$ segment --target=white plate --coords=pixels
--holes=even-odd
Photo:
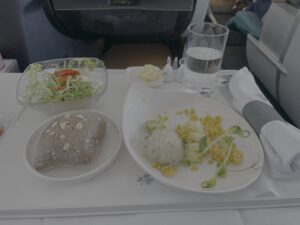
[[[75,110],[59,114],[51,118],[44,122],[36,128],[31,136],[28,141],[25,150],[25,162],[26,166],[33,175],[39,178],[49,181],[53,181],[63,183],[71,183],[80,182],[86,180],[95,176],[106,169],[113,161],[117,155],[119,151],[122,139],[120,130],[113,120],[104,114],[97,111],[89,110]],[[96,160],[89,164],[85,166],[71,167],[67,167],[57,168],[41,172],[36,171],[34,168],[35,157],[35,153],[37,149],[37,145],[40,138],[43,132],[50,123],[57,118],[67,113],[83,113],[85,112],[93,112],[98,114],[106,121],[107,125],[106,133],[103,140],[101,144],[101,150]]]
[[[125,71],[126,76],[129,83],[133,84],[134,83],[142,83],[147,86],[154,88],[161,86],[163,83],[164,82],[162,74],[161,73],[160,79],[153,81],[149,82],[145,82],[143,79],[138,76],[138,73],[144,68],[141,66],[138,66],[134,67],[128,67]]]
[[[255,181],[261,173],[264,160],[262,145],[253,130],[244,119],[230,108],[220,103],[193,93],[189,93],[181,91],[163,90],[155,90],[140,84],[133,84],[127,95],[125,102],[123,116],[123,137],[127,148],[134,159],[146,172],[162,183],[178,189],[182,189],[190,191],[208,193],[222,193],[240,190],[246,187]],[[243,128],[251,132],[250,136],[244,139],[235,137],[235,141],[239,148],[243,151],[244,157],[243,163],[238,166],[227,166],[229,171],[226,178],[218,178],[216,187],[209,189],[205,189],[200,186],[201,182],[211,177],[215,172],[217,166],[206,163],[201,164],[198,171],[193,172],[188,168],[181,166],[173,177],[168,178],[152,167],[144,155],[144,150],[145,138],[147,134],[144,127],[145,121],[157,118],[157,114],[167,113],[169,117],[167,127],[173,129],[179,123],[185,121],[176,114],[177,110],[188,109],[194,108],[200,116],[208,113],[212,115],[221,115],[223,119],[222,124],[224,128],[228,128],[233,125],[239,125]],[[234,172],[229,170],[242,169],[251,166],[256,160],[259,160],[255,167],[244,171]]]

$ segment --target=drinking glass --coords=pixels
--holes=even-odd
[[[188,36],[186,48],[185,53],[185,57],[184,76],[183,83],[186,88],[191,89],[197,91],[202,94],[209,96],[213,93],[216,87],[217,81],[217,75],[221,67],[223,55],[227,40],[229,29],[223,25],[211,23],[197,23],[189,25],[188,30]]]

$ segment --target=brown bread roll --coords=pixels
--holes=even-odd
[[[76,166],[89,164],[95,159],[100,151],[102,142],[106,131],[106,121],[100,117],[100,115],[95,112],[86,112],[82,113],[75,113],[73,114],[67,113],[54,120],[49,124],[42,134],[38,144],[35,160],[35,169],[39,171],[52,168],[68,166],[76,167]]]

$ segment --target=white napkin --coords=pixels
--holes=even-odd
[[[250,102],[256,100],[261,101],[271,106],[273,106],[271,104],[266,98],[257,86],[257,85],[253,77],[253,76],[246,67],[244,67],[233,75],[229,83],[229,88],[234,100],[233,101],[233,105],[235,109],[242,113],[242,110],[245,105]]]
[[[262,128],[260,136],[263,145],[269,162],[269,166],[271,175],[274,179],[290,179],[295,178],[300,176],[300,130],[293,126],[282,121],[273,121],[268,123]]]
[[[269,162],[269,166],[272,178],[277,179],[289,179],[298,177],[300,174],[300,130],[293,126],[283,121],[274,120],[267,123],[263,126],[259,135]],[[233,106],[242,114],[243,109],[246,104],[252,101],[260,101],[273,107],[260,90],[255,82],[253,76],[245,66],[244,68],[234,74],[230,81],[229,86],[230,91],[233,97]]]

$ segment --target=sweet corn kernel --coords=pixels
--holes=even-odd
[[[167,177],[171,177],[176,173],[177,169],[176,167],[168,165],[162,165],[156,162],[157,163],[153,163],[152,166],[154,168],[160,171],[163,175]]]
[[[185,109],[176,113],[181,114],[186,116],[188,118],[188,122],[195,121],[199,120],[203,127],[204,133],[208,140],[208,144],[225,133],[225,131],[222,126],[222,117],[218,115],[216,116],[207,115],[201,118],[196,115],[195,109]],[[208,164],[223,162],[227,154],[228,150],[228,145],[225,140],[222,140],[213,146],[203,155],[201,155],[201,160],[208,156],[209,158]],[[234,142],[232,145],[232,151],[230,155],[227,163],[231,163],[232,164],[237,165],[241,163],[243,159],[243,155],[242,151],[238,149]],[[182,140],[185,144],[188,140],[187,139],[191,131],[187,123],[183,125],[176,125],[176,131],[178,135]]]
[[[194,172],[199,170],[197,166],[198,165],[193,164],[190,166],[190,170]]]

